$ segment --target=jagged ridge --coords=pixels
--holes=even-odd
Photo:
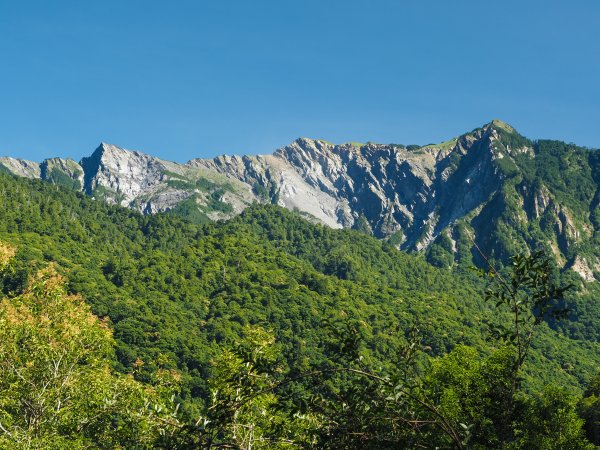
[[[0,158],[0,165],[17,175],[38,178],[82,190],[89,195],[147,213],[174,211],[201,220],[229,218],[237,214],[253,202],[276,203],[334,228],[355,227],[391,241],[407,250],[435,250],[432,260],[439,265],[480,257],[477,247],[491,257],[504,260],[518,247],[546,245],[563,265],[575,267],[584,278],[591,280],[600,268],[599,255],[588,251],[584,258],[577,250],[591,238],[598,228],[591,220],[592,199],[582,208],[589,213],[578,216],[553,187],[536,173],[536,165],[546,157],[539,145],[518,134],[513,127],[499,120],[494,121],[440,145],[416,146],[348,143],[337,145],[320,140],[301,138],[269,155],[249,156],[221,156],[211,159],[194,159],[184,164],[165,161],[137,151],[130,151],[104,143],[78,164],[74,161],[52,158],[39,164],[11,158]],[[586,151],[575,147],[576,152]]]

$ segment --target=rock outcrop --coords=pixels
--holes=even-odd
[[[41,173],[40,168],[40,164],[38,163],[26,160],[9,157],[0,157],[0,166],[6,170],[16,175],[27,178],[40,178]]]
[[[80,190],[82,188],[84,181],[84,173],[83,169],[78,163],[71,159],[51,158],[43,161],[40,165],[40,175],[41,179],[57,184],[60,184]]]
[[[480,205],[500,186],[502,175],[493,162],[500,155],[494,144],[499,138],[492,123],[474,132],[443,144],[408,149],[404,146],[367,143],[334,145],[324,141],[301,138],[269,155],[253,157],[219,157],[211,160],[197,159],[187,162],[189,166],[205,168],[255,187],[270,193],[270,200],[290,209],[297,209],[311,215],[331,227],[354,227],[361,216],[366,219],[376,237],[385,237],[401,231],[408,247],[423,248],[437,236],[442,229]]]
[[[511,252],[498,249],[495,241],[507,233],[505,228],[519,229],[527,222],[537,222],[554,233],[549,246],[563,262],[574,261],[569,249],[592,234],[590,223],[575,220],[567,207],[559,203],[546,185],[522,180],[520,165],[535,158],[533,143],[522,137],[510,126],[500,121],[494,121],[471,132],[438,145],[416,146],[348,143],[337,145],[321,140],[301,138],[271,154],[254,156],[220,156],[210,159],[194,159],[182,164],[166,161],[138,151],[131,151],[104,143],[79,163],[58,158],[47,159],[40,164],[11,158],[0,158],[0,166],[19,176],[42,179],[81,190],[93,197],[134,209],[146,214],[172,210],[199,218],[218,220],[232,217],[254,202],[278,204],[334,228],[358,227],[380,238],[394,237],[390,242],[409,250],[425,250],[439,241],[457,255],[465,246],[482,250],[497,258],[503,259]],[[513,238],[527,246],[532,238],[520,231]]]

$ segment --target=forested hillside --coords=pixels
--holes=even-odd
[[[104,143],[79,163],[54,157],[39,163],[6,157],[0,158],[0,170],[68,187],[112,204],[119,204],[146,214],[168,212],[198,223],[233,218],[254,203],[275,204],[300,213],[309,220],[338,228],[352,228],[382,239],[403,250],[425,252],[428,262],[438,267],[450,267],[455,264],[486,266],[484,255],[499,264],[506,264],[512,255],[541,247],[554,258],[560,268],[571,268],[588,282],[600,279],[600,218],[600,152],[554,140],[530,140],[502,120],[494,121],[442,143],[421,146],[396,144],[356,143],[334,144],[321,140],[301,138],[269,155],[251,156],[221,156],[211,159],[194,159],[183,164],[166,161],[138,151],[130,151]]]
[[[526,361],[515,366],[511,358],[511,340],[489,331],[512,321],[509,303],[486,300],[486,281],[465,262],[451,269],[433,267],[421,255],[399,252],[392,243],[352,230],[336,230],[307,222],[296,214],[276,206],[255,204],[228,222],[199,225],[168,214],[143,215],[127,209],[106,204],[61,186],[0,174],[0,241],[17,251],[3,267],[2,290],[5,304],[46,298],[44,293],[32,297],[32,276],[52,264],[66,280],[64,296],[78,294],[115,338],[102,337],[110,349],[100,355],[114,373],[106,385],[125,383],[173,411],[161,439],[102,443],[102,433],[91,434],[80,445],[114,449],[118,446],[204,448],[226,443],[236,448],[301,447],[331,448],[417,446],[430,439],[430,445],[487,448],[506,444],[508,448],[535,448],[532,440],[549,435],[550,422],[564,420],[565,435],[546,439],[546,449],[553,443],[573,442],[574,448],[585,448],[575,405],[585,389],[587,401],[578,412],[595,418],[597,386],[588,384],[600,366],[598,283],[583,283],[577,275],[548,265],[548,283],[573,286],[558,306],[571,308],[566,318],[544,317],[536,325]],[[505,369],[505,395],[516,400],[494,413],[486,403],[495,400],[490,379],[501,379]],[[387,408],[411,410],[412,418],[389,422]],[[397,388],[402,378],[411,381],[411,395],[388,392],[390,382]],[[0,424],[6,425],[11,409],[0,401]],[[503,429],[490,427],[496,414],[505,413]],[[364,408],[361,423],[354,412],[334,405]],[[157,430],[160,417],[146,417],[149,430]],[[257,441],[242,432],[248,423],[255,427]],[[171,374],[178,382],[161,384],[165,373]],[[560,402],[561,417],[550,410]],[[363,428],[363,434],[353,435],[351,427]],[[2,317],[7,328],[14,322]],[[511,276],[499,265],[503,277]],[[588,432],[596,430],[591,419]],[[525,432],[529,424],[536,434]],[[530,414],[541,417],[535,424]]]

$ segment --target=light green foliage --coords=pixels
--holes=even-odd
[[[445,447],[461,444],[467,446],[502,435],[494,424],[503,412],[490,410],[503,388],[504,353],[511,345],[495,349],[486,340],[487,325],[494,316],[501,322],[510,321],[510,312],[483,301],[484,284],[470,272],[435,269],[419,256],[399,252],[390,244],[352,230],[333,230],[307,222],[293,213],[274,206],[255,205],[227,223],[197,225],[168,214],[145,217],[123,208],[111,207],[60,187],[1,175],[0,180],[0,238],[20,247],[5,269],[11,274],[1,281],[1,291],[13,299],[28,295],[27,280],[50,261],[56,261],[56,270],[68,275],[67,292],[78,292],[114,334],[115,352],[109,350],[90,376],[100,377],[98,398],[90,394],[89,409],[99,408],[110,393],[121,393],[128,398],[141,389],[168,415],[167,448],[188,448],[213,435],[212,442],[247,444],[258,436],[255,445],[287,445],[286,439],[310,448],[316,426],[317,448],[391,448],[425,443]],[[517,385],[521,393],[537,392],[548,381],[576,391],[600,363],[595,324],[581,321],[583,329],[562,325],[587,341],[564,337],[540,323]],[[109,426],[83,435],[85,442],[125,442],[126,436],[115,430],[113,409]],[[124,418],[116,421],[124,434],[134,411],[148,413],[148,408],[125,399],[115,401]],[[404,351],[413,341],[408,331],[416,320],[420,329],[419,356],[407,365]],[[158,380],[171,373],[181,377],[181,388],[173,402]],[[468,256],[469,223],[455,237],[465,260]],[[337,324],[347,322],[356,324],[335,336],[324,323]],[[354,337],[363,342],[350,361],[340,355],[353,347]],[[181,403],[181,415],[172,416],[172,403]],[[107,382],[102,374],[112,363],[121,375],[108,371]],[[579,315],[593,317],[592,302]],[[417,434],[406,427],[405,419],[423,431]],[[451,352],[445,363],[435,360]],[[271,330],[266,336],[257,326]]]
[[[205,448],[217,447],[227,445],[245,449],[274,449],[295,448],[300,442],[309,443],[313,440],[312,435],[318,423],[315,415],[287,412],[282,408],[281,401],[276,394],[281,382],[282,369],[280,350],[275,344],[273,335],[258,327],[244,327],[244,338],[232,348],[225,348],[214,362],[215,370],[209,384],[211,391],[211,399],[205,416],[201,417],[198,422],[202,424],[201,431],[201,445]]]
[[[342,334],[351,345],[341,346],[350,359],[323,373],[358,375],[362,379],[359,388],[356,377],[337,381],[336,399],[348,407],[342,408],[324,400],[324,423],[329,425],[323,442],[329,448],[442,448],[447,447],[484,449],[493,448],[528,449],[585,449],[594,447],[585,439],[582,427],[584,420],[575,412],[576,397],[567,390],[548,387],[533,395],[524,390],[521,380],[522,370],[539,325],[551,317],[562,314],[562,309],[557,304],[568,287],[559,287],[552,277],[552,265],[540,253],[529,256],[515,257],[510,271],[504,275],[494,271],[495,281],[488,292],[488,299],[494,299],[497,308],[506,307],[512,316],[512,323],[501,332],[492,333],[496,342],[503,345],[485,356],[472,347],[458,346],[444,357],[432,358],[425,354],[420,339],[413,338],[397,352],[398,360],[387,369],[377,368],[362,358],[359,340],[347,338],[358,334],[346,331]],[[582,406],[589,417],[593,417],[593,399]]]
[[[453,243],[446,233],[441,233],[427,250],[426,255],[427,261],[434,266],[442,268],[448,268],[452,266],[454,262],[454,254]]]
[[[175,215],[182,217],[193,223],[202,224],[211,222],[208,216],[211,212],[219,212],[228,214],[233,211],[233,207],[229,204],[222,201],[222,197],[226,192],[234,190],[233,186],[227,182],[218,183],[207,178],[199,177],[195,181],[182,176],[173,172],[165,172],[169,177],[166,184],[170,187],[190,192],[190,196],[169,210],[168,214]]]
[[[388,243],[396,248],[399,248],[402,243],[404,238],[404,234],[402,230],[397,230],[399,231],[394,232],[387,240]]]
[[[589,213],[591,204],[597,189],[592,159],[595,152],[570,144],[558,141],[542,140],[536,143],[535,150],[536,156],[533,158],[523,155],[516,159],[526,179],[531,182],[535,180],[547,187],[560,204],[568,208],[580,220],[584,220]]]
[[[103,201],[111,203],[120,204],[124,199],[123,194],[118,193],[101,185],[97,185],[93,190],[91,194],[93,198]]]
[[[361,214],[356,220],[353,226],[353,229],[369,235],[372,235],[373,233],[368,221],[364,215],[365,214]]]
[[[582,427],[584,421],[576,414],[576,398],[568,392],[554,386],[548,386],[541,392],[524,400],[521,414],[521,420],[516,425],[515,440],[505,447],[509,449],[516,449],[525,450],[529,449],[550,450],[592,450],[596,447],[585,439]]]
[[[557,320],[564,318],[568,312],[561,304],[567,291],[575,286],[569,285],[561,286],[553,276],[554,267],[551,259],[546,256],[541,252],[536,252],[530,255],[518,255],[513,258],[507,279],[492,266],[490,270],[490,275],[494,281],[486,293],[486,299],[495,303],[496,308],[504,307],[508,310],[511,320],[508,325],[496,322],[491,329],[493,336],[498,340],[514,346],[516,355],[514,372],[516,376],[525,362],[537,327],[543,323],[552,319]]]
[[[365,143],[353,141],[350,141],[343,144],[341,145],[346,145],[348,146],[360,148],[366,145]]]
[[[466,440],[471,448],[500,448],[502,442],[510,438],[512,422],[513,398],[511,381],[514,362],[514,356],[508,348],[501,348],[486,356],[481,355],[478,351],[470,347],[459,346],[446,356],[433,361],[428,381],[432,395],[437,396],[442,414],[468,432]]]
[[[438,144],[429,144],[422,147],[417,146],[413,146],[415,147],[425,149],[451,150],[449,149],[451,149],[457,144],[458,138],[455,138],[442,142]]]
[[[52,167],[51,171],[46,176],[46,181],[51,183],[56,184],[72,189],[77,190],[83,189],[79,180],[75,178],[73,178],[63,171],[56,167]],[[84,174],[79,170],[75,171],[75,176],[80,176]]]
[[[386,369],[376,366],[363,356],[360,334],[354,325],[341,328],[339,347],[340,358],[336,365],[317,372],[320,383],[332,390],[333,394],[319,396],[317,409],[322,411],[322,424],[317,448],[378,449],[407,448],[466,448],[470,435],[470,427],[464,426],[448,410],[448,401],[441,401],[438,393],[431,389],[431,383],[424,375],[429,369],[430,358],[424,353],[428,348],[417,338],[418,330],[414,329],[408,341],[396,349],[396,354],[392,357],[393,364]]]
[[[16,248],[8,244],[4,243],[0,241],[0,274],[4,273],[8,268],[14,257],[16,253]]]
[[[91,314],[89,308],[80,297],[66,294],[64,282],[51,265],[38,273],[24,293],[18,297],[2,299],[0,305],[0,448],[31,449],[121,448],[152,448],[178,425],[176,418],[169,413],[156,390],[138,383],[130,376],[114,375],[110,368],[114,342],[107,324]]]
[[[530,148],[533,146],[533,142],[521,135],[513,128],[508,124],[497,119],[492,121],[492,125],[493,127],[499,135],[500,139],[500,144],[509,151],[520,150],[524,148]]]
[[[195,183],[191,182],[191,181],[186,179],[182,179],[178,175],[178,178],[175,178],[171,177],[167,180],[167,184],[168,186],[176,189],[193,191],[196,187]]]
[[[175,207],[170,210],[167,214],[171,215],[175,215],[184,218],[189,221],[196,224],[201,224],[210,223],[210,220],[206,213],[202,211],[198,203],[196,196],[193,195],[188,198],[178,203]]]
[[[589,449],[596,448],[585,439],[582,427],[584,420],[576,414],[576,398],[572,393],[554,386],[547,386],[541,392],[531,395],[521,392],[513,394],[511,381],[515,360],[515,353],[508,347],[495,351],[489,357],[481,358],[474,349],[459,347],[448,355],[434,362],[430,380],[440,396],[440,409],[446,416],[464,424],[469,431],[468,448],[486,449],[491,448],[524,449]]]
[[[229,213],[233,212],[233,207],[228,203],[223,202],[222,199],[223,195],[226,191],[223,189],[218,189],[211,192],[208,196],[207,204],[203,209],[208,212],[209,211],[216,211],[225,213]]]

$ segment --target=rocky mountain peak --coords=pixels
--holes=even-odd
[[[539,223],[544,232],[552,233],[551,244],[564,261],[573,261],[570,251],[573,244],[589,238],[592,224],[577,217],[557,199],[572,201],[571,194],[554,194],[560,186],[554,179],[532,184],[539,145],[522,136],[510,125],[497,118],[483,126],[439,144],[415,145],[364,143],[351,142],[335,144],[319,139],[299,138],[269,154],[253,156],[220,156],[210,159],[193,159],[185,164],[169,162],[138,151],[132,151],[104,142],[79,164],[70,159],[50,158],[40,164],[11,158],[0,158],[0,168],[24,177],[38,178],[84,191],[91,196],[147,213],[174,210],[195,220],[226,219],[238,214],[254,202],[272,203],[301,212],[303,216],[335,228],[358,228],[409,250],[427,250],[439,245],[452,254],[474,242],[494,257],[499,247],[490,236],[504,233],[506,228],[525,229],[524,223]],[[582,164],[589,159],[581,155],[575,161],[556,163],[553,167]],[[589,267],[596,267],[595,259],[589,256]],[[593,191],[584,197],[596,198]]]
[[[517,131],[509,124],[499,119],[493,119],[487,126],[498,129],[501,129],[507,132],[512,133],[517,133]]]
[[[72,159],[68,158],[63,158],[55,157],[53,158],[49,158],[44,160],[40,165],[42,173],[42,178],[45,178],[47,174],[53,170],[53,169],[57,169],[69,173],[74,173],[81,170],[81,166],[77,162]]]
[[[40,164],[36,162],[20,159],[9,157],[0,157],[0,169],[3,169],[18,176],[29,178],[40,178]]]
[[[133,200],[149,188],[160,183],[163,177],[163,173],[166,168],[161,160],[141,152],[127,150],[111,144],[101,143],[91,156],[83,158],[80,163],[84,170],[84,191],[90,195],[109,192],[113,194],[106,197],[109,202],[118,203],[127,207]]]
[[[43,180],[56,184],[58,184],[78,190],[82,190],[84,182],[84,172],[82,167],[75,160],[68,158],[47,158],[40,165],[41,172],[40,175]]]
[[[135,164],[142,162],[156,161],[159,159],[139,151],[125,149],[112,144],[102,142],[89,157],[83,157],[80,163],[82,165],[88,165],[92,162],[106,166],[124,167],[128,165]]]

